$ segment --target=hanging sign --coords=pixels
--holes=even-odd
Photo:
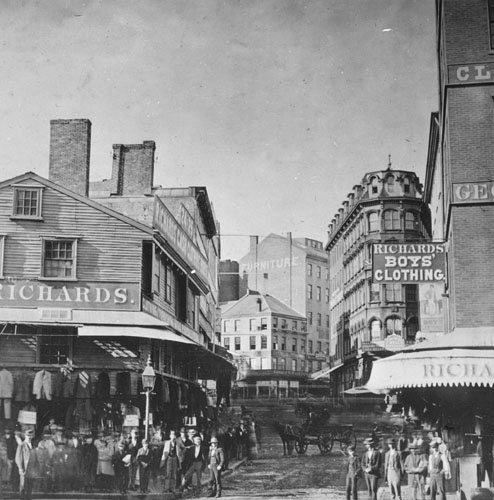
[[[139,425],[139,420],[138,415],[126,415],[124,421],[123,426],[126,427],[138,427]]]

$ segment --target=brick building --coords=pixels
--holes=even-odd
[[[10,371],[14,382],[12,397],[5,396],[0,407],[0,427],[7,421],[16,422],[20,409],[34,412],[37,431],[41,431],[51,416],[75,432],[103,427],[107,430],[121,430],[125,423],[123,408],[139,411],[144,416],[141,374],[149,356],[156,372],[155,395],[151,399],[154,422],[180,426],[186,418],[205,423],[207,398],[200,382],[207,379],[217,380],[221,395],[225,396],[234,367],[221,347],[216,345],[218,242],[215,219],[204,187],[193,187],[167,192],[152,185],[154,143],[148,142],[141,147],[120,148],[137,150],[129,169],[125,159],[119,158],[118,183],[107,182],[117,187],[107,205],[87,196],[97,186],[102,197],[102,183],[91,185],[89,178],[91,124],[89,120],[53,120],[51,126],[49,181],[31,172],[0,182],[0,362],[3,370]],[[40,392],[35,385],[40,375],[53,383]]]
[[[256,236],[251,236],[250,251],[239,261],[240,280],[249,289],[272,295],[307,318],[306,370],[311,373],[327,368],[329,363],[329,279],[328,260],[322,242],[308,238],[292,238],[291,233],[287,237],[271,234],[259,242]]]
[[[464,498],[476,498],[478,494],[493,493],[476,488],[493,486],[491,453],[494,441],[494,414],[492,403],[494,392],[494,299],[491,270],[494,264],[494,231],[492,222],[494,217],[493,163],[494,151],[494,0],[436,0],[437,47],[439,76],[439,110],[431,115],[425,185],[425,200],[430,204],[432,220],[432,236],[434,241],[444,241],[447,253],[447,266],[443,292],[445,326],[443,334],[404,352],[375,363],[368,385],[372,390],[385,391],[392,395],[413,419],[416,426],[440,434],[451,452],[452,479],[447,482],[447,489]]]
[[[342,395],[346,389],[365,384],[372,366],[372,360],[378,357],[388,355],[406,344],[414,343],[416,334],[419,329],[419,294],[417,284],[386,284],[372,283],[372,243],[387,242],[427,241],[429,237],[430,219],[428,210],[423,200],[420,180],[413,171],[389,169],[366,173],[360,184],[355,186],[329,225],[327,249],[329,257],[330,289],[331,353],[330,385],[333,395]]]
[[[222,338],[224,347],[233,355],[238,367],[237,383],[238,395],[245,397],[298,397],[301,387],[304,391],[308,375],[306,369],[306,351],[307,333],[306,320],[302,315],[273,296],[254,291],[250,291],[237,301],[228,302],[222,305]]]

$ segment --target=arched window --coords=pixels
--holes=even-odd
[[[378,193],[378,182],[379,182],[377,177],[372,177],[370,180],[370,194],[373,195],[377,195]]]
[[[369,232],[378,232],[380,229],[379,217],[377,212],[370,212],[368,216],[368,224]]]
[[[399,230],[400,228],[400,216],[398,210],[386,210],[384,213],[384,229],[387,230]]]
[[[401,337],[402,329],[402,319],[396,316],[394,316],[386,319],[385,326],[386,332],[386,336],[393,335],[400,335]]]
[[[371,321],[370,325],[371,335],[371,340],[373,341],[382,339],[381,338],[381,321],[377,319],[375,319]]]
[[[394,176],[391,175],[386,178],[386,191],[391,194],[392,193],[394,193],[395,187],[395,180]]]
[[[418,221],[417,216],[415,212],[407,211],[405,215],[405,230],[418,230]]]
[[[411,341],[415,340],[418,329],[418,318],[414,316],[407,321],[406,332],[406,339]]]

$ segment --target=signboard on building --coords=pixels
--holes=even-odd
[[[124,310],[140,310],[140,291],[139,284],[133,283],[99,283],[79,282],[75,283],[63,282],[45,282],[7,278],[0,286],[0,307],[28,307],[51,308]]]
[[[453,183],[452,188],[452,202],[456,204],[469,204],[490,203],[494,202],[494,182],[490,181],[484,182],[460,183]]]
[[[372,269],[373,283],[431,283],[444,281],[445,277],[445,248],[444,243],[373,243]]]
[[[457,65],[452,65],[448,66],[448,82],[451,84],[461,84],[482,83],[494,81],[494,63],[490,62],[488,63],[480,63]]]
[[[155,197],[154,213],[153,218],[153,227],[157,229],[172,247],[197,273],[203,280],[207,281],[208,271],[208,265],[207,261],[189,234],[190,230],[190,221],[186,223],[187,230],[182,227],[177,221],[171,212],[159,198]],[[182,216],[183,221],[187,220]]]
[[[443,290],[443,285],[438,283],[421,283],[419,287],[420,315],[420,331],[425,333],[444,332],[444,327],[443,302],[442,296]]]

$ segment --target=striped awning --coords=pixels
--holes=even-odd
[[[461,349],[451,348],[453,349],[426,350],[411,352],[403,352],[374,362],[369,380],[364,387],[375,393],[384,393],[394,389],[420,387],[437,387],[441,386],[452,387],[465,386],[494,387],[494,349]]]
[[[126,337],[149,338],[159,340],[175,342],[196,345],[194,342],[183,336],[179,335],[168,329],[147,327],[129,326],[85,325],[78,328],[78,335],[82,337],[111,337],[113,338]]]

